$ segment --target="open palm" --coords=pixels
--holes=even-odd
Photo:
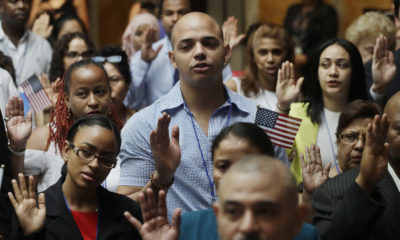
[[[34,180],[32,176],[29,177],[29,186],[27,190],[24,174],[19,174],[19,186],[15,179],[12,180],[12,184],[14,193],[8,193],[9,198],[13,206],[15,211],[21,227],[25,235],[28,235],[37,232],[44,227],[45,223],[46,216],[45,197],[43,193],[39,194],[38,201],[37,203],[36,198],[36,194],[34,184]]]

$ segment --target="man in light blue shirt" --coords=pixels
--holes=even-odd
[[[168,52],[172,50],[171,42],[170,41],[172,29],[175,24],[179,19],[190,11],[190,0],[165,0],[162,5],[161,19],[167,35],[152,45],[149,41],[145,42],[140,51],[137,52],[132,59],[130,64],[132,75],[132,84],[131,84],[124,102],[125,105],[131,108],[140,109],[149,105],[159,98],[167,93],[174,85],[179,78],[178,72],[174,69],[169,60]],[[232,77],[232,73],[228,64],[223,73],[224,80],[228,80]],[[148,29],[144,34],[151,36],[152,29]]]
[[[254,102],[225,88],[222,79],[222,70],[230,55],[230,47],[224,44],[221,29],[214,19],[203,13],[190,13],[181,18],[174,27],[172,38],[173,51],[168,53],[173,66],[179,70],[180,80],[171,90],[168,94],[158,99],[150,106],[136,113],[127,123],[122,131],[122,143],[120,155],[121,163],[121,174],[118,192],[136,199],[136,194],[144,187],[151,187],[155,190],[166,189],[170,186],[167,198],[168,210],[172,210],[179,207],[184,211],[190,211],[211,208],[215,195],[212,175],[211,143],[221,129],[238,121],[249,122],[254,122],[257,108]],[[165,147],[151,149],[150,141],[167,143]],[[157,134],[161,136],[158,140],[154,138]],[[168,129],[169,124],[174,127]],[[162,130],[167,133],[161,135]]]

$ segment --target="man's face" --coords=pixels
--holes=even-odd
[[[250,239],[254,240],[263,239],[280,239],[284,240],[293,239],[302,223],[301,218],[299,216],[296,204],[289,200],[288,191],[283,191],[284,187],[281,181],[276,181],[279,176],[275,173],[265,174],[251,172],[253,173],[241,173],[228,175],[220,183],[218,203],[214,207],[215,212],[217,217],[218,229],[221,240],[235,240]]]
[[[3,19],[8,22],[11,23],[17,27],[25,27],[25,25],[29,17],[31,6],[32,0],[2,0],[3,14]]]
[[[390,125],[387,137],[387,142],[390,144],[389,153],[391,161],[398,169],[396,170],[400,170],[400,96],[393,100],[398,102],[392,102],[392,103],[389,108],[385,111],[388,115],[388,119],[390,123]]]
[[[224,47],[222,37],[220,31],[219,26],[208,17],[201,15],[192,15],[189,17],[184,19],[176,25],[172,38],[173,38],[173,52],[170,52],[170,58],[174,67],[178,69],[181,77],[184,83],[201,88],[206,88],[211,86],[215,86],[216,82],[220,80],[224,63],[228,58],[230,52],[228,47]]]
[[[172,29],[175,24],[181,17],[190,12],[190,5],[189,0],[165,0],[163,4],[163,10],[161,16],[162,23],[165,30],[169,38],[171,35]]]

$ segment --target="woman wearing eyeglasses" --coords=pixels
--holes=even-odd
[[[121,128],[122,126],[113,113],[111,107],[111,90],[107,75],[102,65],[89,60],[82,60],[71,65],[67,71],[61,85],[57,102],[50,116],[50,122],[48,126],[43,126],[35,129],[28,141],[25,156],[25,174],[35,176],[35,180],[38,184],[38,191],[43,191],[56,182],[60,176],[60,170],[63,163],[61,154],[68,130],[72,125],[78,119],[87,115],[99,114],[111,117]]]
[[[343,172],[360,165],[365,144],[365,135],[367,130],[368,124],[372,124],[373,120],[376,115],[381,115],[381,110],[377,104],[364,100],[355,100],[346,106],[344,110],[340,115],[336,132],[337,145],[338,153],[336,162],[326,164],[323,168],[319,147],[316,145],[311,145],[311,147],[305,149],[305,156],[301,155],[303,186],[303,192],[302,196],[303,204],[309,205],[309,208],[312,209],[311,202],[311,197],[316,188],[320,186],[330,178],[332,178]]]
[[[18,227],[13,227],[12,239],[19,239],[23,236],[33,239],[140,239],[138,232],[124,217],[123,212],[128,211],[133,214],[141,220],[139,204],[122,195],[107,191],[100,185],[109,173],[111,168],[115,166],[121,143],[120,133],[118,127],[104,115],[93,115],[84,117],[75,122],[68,132],[62,148],[62,156],[66,166],[66,170],[58,181],[38,196],[38,204],[36,200],[36,195],[33,182],[33,177],[29,177],[29,183],[26,187],[24,176],[20,173],[19,178],[20,184],[18,185],[16,180],[12,180],[14,194],[9,193],[9,197],[14,208],[18,219]]]
[[[49,76],[42,74],[40,77],[41,82],[54,105],[56,103],[59,93],[61,79],[69,66],[78,61],[85,59],[89,59],[93,55],[95,48],[93,43],[86,36],[78,32],[70,33],[65,35],[55,43],[53,50],[52,60],[51,62]],[[44,111],[44,114],[37,119],[37,126],[45,125],[49,120],[49,114],[52,110],[50,109]]]
[[[129,64],[127,55],[120,47],[114,46],[106,46],[99,51],[92,59],[94,61],[102,64],[106,71],[108,75],[112,92],[111,91],[112,104],[112,108],[115,112],[121,122],[125,124],[128,119],[134,114],[134,110],[127,108],[123,103],[129,87],[131,83],[131,76]]]

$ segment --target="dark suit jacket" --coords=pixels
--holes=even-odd
[[[12,206],[8,198],[7,192],[12,191],[11,182],[12,175],[11,171],[10,158],[10,153],[7,146],[8,141],[5,130],[5,126],[1,111],[0,112],[0,165],[5,164],[5,170],[1,186],[0,197],[0,234],[6,239],[10,239],[11,226]]]
[[[316,190],[313,196],[313,206],[315,210],[313,223],[324,240],[333,239],[377,239],[381,240],[390,239],[400,239],[400,193],[388,171],[385,176],[377,185],[371,195],[366,194],[355,182],[360,168],[356,168],[345,172],[329,181]]]
[[[390,97],[394,95],[396,92],[400,90],[400,50],[398,50],[393,53],[394,55],[394,63],[397,69],[394,80],[388,84],[385,95],[382,102],[383,106],[388,101]],[[373,82],[372,75],[372,61],[368,61],[370,62],[365,63],[364,68],[366,80],[367,81],[368,93],[371,86]],[[371,100],[372,100],[372,96],[369,96]]]
[[[123,211],[128,211],[142,222],[141,210],[138,203],[122,195],[110,192],[99,185],[97,194],[99,203],[98,210],[98,240],[107,239],[127,239],[132,240],[137,239],[141,239],[139,234],[133,226],[127,221],[123,215]],[[43,239],[76,240],[83,239],[73,217],[68,209],[63,196],[62,189],[62,182],[61,178],[57,183],[48,188],[45,192],[46,208],[46,222],[43,230],[28,237],[22,237],[22,232],[18,224],[18,220],[14,218],[16,224],[13,223],[13,232],[12,239]]]

